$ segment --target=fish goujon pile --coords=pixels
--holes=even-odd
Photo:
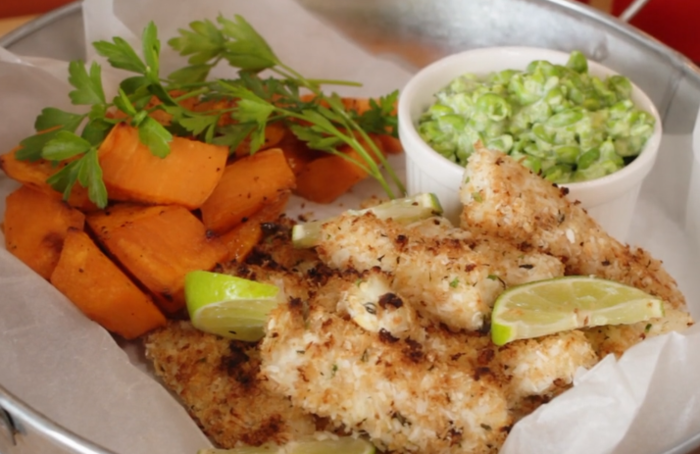
[[[460,195],[464,206],[459,228],[438,216],[407,224],[370,214],[344,214],[323,223],[316,249],[295,249],[290,242],[291,221],[284,219],[267,229],[267,236],[244,263],[235,263],[221,271],[279,286],[282,303],[269,314],[265,336],[258,344],[244,344],[201,333],[185,322],[174,322],[146,337],[147,354],[165,384],[176,392],[210,438],[223,448],[243,444],[283,443],[326,432],[366,437],[381,451],[412,453],[497,453],[514,423],[570,387],[578,368],[589,368],[609,353],[618,354],[647,337],[685,328],[693,323],[676,283],[647,252],[624,245],[607,235],[576,203],[569,202],[562,191],[500,152],[479,149],[470,157]],[[579,329],[495,346],[489,335],[490,312],[498,295],[514,285],[565,275],[593,275],[634,286],[664,299],[665,317],[637,324]]]

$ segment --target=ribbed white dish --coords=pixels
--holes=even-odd
[[[492,47],[466,51],[446,57],[424,68],[416,74],[403,89],[399,101],[399,134],[407,156],[407,186],[409,193],[433,192],[438,195],[448,218],[456,222],[461,207],[458,195],[464,169],[440,155],[421,139],[416,129],[418,118],[434,101],[434,94],[455,78],[465,73],[485,75],[491,72],[507,69],[523,69],[533,60],[544,60],[564,65],[569,57],[568,53],[546,49],[527,47]],[[612,174],[595,180],[564,185],[569,189],[569,198],[580,202],[607,232],[621,241],[625,241],[630,225],[635,205],[642,182],[654,165],[662,135],[661,120],[654,104],[644,92],[633,84],[632,100],[636,105],[652,114],[656,119],[655,131],[640,154],[631,164]],[[593,61],[589,61],[589,70],[591,74],[601,77],[618,74],[610,69]]]

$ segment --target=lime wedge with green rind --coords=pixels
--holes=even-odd
[[[348,210],[344,213],[355,216],[360,216],[366,213],[371,212],[380,219],[393,219],[401,222],[408,223],[443,214],[443,209],[436,195],[431,193],[421,193],[414,196],[396,199],[362,210]],[[328,220],[321,220],[295,225],[292,231],[292,241],[294,246],[298,248],[308,248],[316,246],[320,240],[321,227]]]
[[[376,450],[374,446],[369,442],[363,439],[350,437],[341,437],[332,439],[318,440],[297,441],[291,442],[284,446],[272,446],[270,445],[258,447],[241,447],[230,449],[200,449],[197,454],[374,454]]]
[[[663,301],[634,287],[616,282],[588,276],[568,276],[529,283],[513,287],[503,292],[496,300],[491,317],[491,334],[493,342],[497,345],[503,345],[514,340],[538,337],[572,329],[608,325],[631,324],[664,316]]]
[[[194,327],[203,331],[232,339],[255,342],[264,336],[263,328],[268,314],[278,303],[277,297],[279,290],[276,286],[257,282],[225,274],[203,271],[195,271],[187,274],[185,280],[185,295],[187,308]]]

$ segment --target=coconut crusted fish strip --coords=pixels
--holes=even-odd
[[[256,445],[283,442],[308,436],[317,430],[336,429],[368,437],[379,446],[390,447],[398,452],[416,452],[428,447],[431,452],[496,452],[512,423],[569,387],[577,367],[589,367],[596,362],[589,343],[579,332],[568,332],[529,341],[516,341],[498,349],[486,333],[449,332],[442,325],[423,320],[414,308],[403,301],[390,287],[390,276],[376,269],[360,272],[349,269],[342,272],[325,269],[312,252],[302,252],[292,249],[287,223],[282,223],[257,247],[248,263],[231,265],[226,272],[281,286],[285,301],[272,315],[270,322],[276,328],[268,332],[261,353],[256,345],[232,342],[196,330],[187,322],[173,322],[146,337],[147,354],[165,385],[177,394],[208,436],[221,448],[231,448],[241,443]]]
[[[504,388],[512,415],[516,420],[531,413],[540,405],[547,402],[571,387],[575,375],[579,368],[590,369],[600,360],[584,333],[579,330],[571,330],[535,339],[518,340],[496,350],[496,358],[501,371],[507,378]]]
[[[524,414],[523,408],[532,408],[531,397],[540,397],[533,402],[547,401],[568,387],[579,367],[591,367],[599,360],[582,331],[577,330],[567,331],[535,339],[519,340],[498,348],[492,343],[488,334],[476,333],[464,333],[445,336],[441,329],[434,324],[419,323],[419,316],[415,309],[397,299],[390,286],[390,277],[374,269],[361,273],[354,286],[346,286],[338,298],[338,312],[347,312],[356,323],[369,332],[390,334],[394,338],[420,340],[428,350],[445,361],[457,361],[457,356],[468,361],[465,367],[493,373],[500,377],[499,383],[506,394],[509,408],[517,415]],[[379,301],[375,305],[368,301]]]
[[[272,312],[267,327],[267,334],[261,345],[262,371],[278,393],[290,396],[292,403],[308,412],[329,418],[332,423],[358,434],[364,434],[381,449],[400,452],[456,453],[460,452],[495,453],[503,441],[512,422],[505,397],[493,374],[476,377],[474,368],[460,362],[444,361],[424,349],[420,339],[395,337],[388,331],[368,332],[346,315],[330,308],[339,296],[323,289],[306,305],[299,301],[281,305]],[[395,294],[385,308],[390,311],[405,307]],[[336,286],[343,292],[351,292],[356,285],[355,280],[345,280],[345,286]],[[466,349],[456,339],[450,343],[450,334],[444,334],[446,342],[456,348]],[[380,307],[378,299],[374,304]]]
[[[145,339],[146,355],[152,362],[156,374],[170,390],[178,396],[187,410],[209,438],[219,446],[231,448],[240,443],[256,446],[267,443],[284,443],[314,434],[316,430],[316,419],[301,409],[292,405],[287,397],[269,390],[265,382],[258,377],[260,358],[255,344],[231,341],[199,331],[185,321],[171,321],[167,326],[148,335]]]
[[[317,418],[292,405],[288,397],[270,390],[265,380],[259,376],[260,358],[257,344],[229,340],[197,330],[188,322],[170,322],[167,326],[145,336],[145,349],[147,358],[152,361],[156,375],[177,395],[208,437],[220,447],[231,448],[241,443],[256,446],[268,443],[281,444],[313,435],[323,425]],[[278,286],[281,301],[307,299],[316,286],[315,281],[305,279],[306,274],[292,268],[296,266],[311,268],[318,262],[314,254],[292,248],[287,225],[279,224],[267,235],[267,242],[259,246],[251,257],[252,264],[230,264],[228,269],[219,271]],[[291,267],[286,269],[281,263]]]
[[[489,371],[499,377],[499,385],[506,394],[508,407],[516,419],[529,413],[542,403],[546,402],[569,387],[578,368],[589,368],[597,362],[593,349],[580,331],[565,332],[537,339],[516,341],[499,348],[492,343],[487,333],[445,333],[440,326],[420,317],[415,308],[405,304],[398,308],[391,304],[392,299],[381,299],[394,288],[393,277],[374,268],[360,272],[346,265],[342,271],[326,269],[313,252],[291,248],[290,223],[284,218],[274,233],[259,245],[250,260],[276,270],[286,268],[303,277],[304,290],[296,289],[297,293],[314,294],[314,302],[330,311],[350,315],[353,321],[369,333],[386,332],[397,339],[421,339],[432,353],[446,352],[441,360],[466,365],[470,370]],[[456,229],[445,218],[433,218],[401,227],[402,231],[413,237],[434,238],[448,237],[452,239],[471,240],[474,236],[467,231]],[[526,282],[534,263],[531,256],[519,254],[520,266],[510,268],[514,271],[506,278],[513,283]],[[240,267],[232,271],[239,276],[251,278],[262,272],[257,268]],[[485,237],[474,243],[475,247],[489,251],[491,238]],[[562,265],[558,262],[544,260],[559,273]],[[497,253],[491,258],[496,264],[501,256]],[[299,274],[298,270],[305,270],[305,274]]]
[[[365,270],[377,267],[393,275],[392,286],[425,316],[430,317],[454,329],[478,330],[484,326],[495,300],[505,287],[563,275],[564,266],[557,258],[534,251],[523,251],[497,237],[481,235],[477,236],[453,227],[444,219],[432,218],[408,225],[391,220],[380,220],[370,212],[361,216],[341,215],[323,223],[320,243],[316,248],[322,261],[331,268]]]
[[[576,203],[571,203],[565,198],[566,192],[536,175],[505,154],[481,148],[470,156],[460,194],[464,207],[461,216],[462,228],[473,232],[499,236],[526,250],[540,251],[558,257],[566,264],[566,275],[592,275],[634,286],[664,300],[666,316],[653,322],[620,327],[612,326],[596,329],[591,334],[591,338],[598,346],[599,353],[612,352],[619,354],[646,336],[682,329],[692,324],[685,300],[675,281],[663,268],[661,261],[655,259],[645,250],[624,245],[609,235]]]
[[[280,306],[270,315],[266,336],[261,344],[262,372],[278,393],[289,396],[294,405],[325,418],[344,430],[366,436],[381,449],[400,452],[461,453],[496,453],[513,423],[524,414],[568,388],[578,367],[591,367],[597,360],[589,343],[580,332],[563,333],[535,340],[514,342],[503,348],[497,348],[486,334],[448,331],[436,323],[416,323],[420,315],[390,287],[390,277],[376,268],[362,273],[331,277],[307,303],[298,300]]]

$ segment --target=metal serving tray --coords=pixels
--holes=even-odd
[[[623,22],[579,3],[563,0],[298,0],[303,6],[370,51],[389,55],[404,64],[416,69],[452,52],[479,47],[513,44],[548,47],[563,50],[581,49],[592,58],[630,76],[655,102],[662,116],[665,134],[691,134],[700,103],[700,70],[685,57]],[[43,452],[95,454],[115,454],[72,433],[25,404],[0,385],[0,454],[21,454]],[[20,55],[42,56],[65,60],[84,58],[86,46],[84,41],[81,3],[76,2],[45,15],[0,39],[0,45]],[[681,445],[663,454],[700,454],[700,433]],[[631,9],[625,13],[628,19],[637,10]],[[636,1],[636,8],[645,2]]]

